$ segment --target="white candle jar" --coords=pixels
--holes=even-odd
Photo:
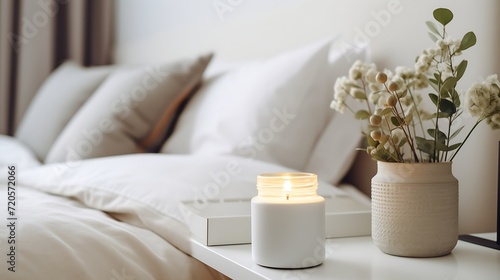
[[[256,263],[263,266],[277,268],[303,268],[315,266],[322,264],[325,258],[325,199],[317,194],[317,175],[309,173],[268,173],[257,176],[257,183],[258,195],[251,200],[252,256]]]

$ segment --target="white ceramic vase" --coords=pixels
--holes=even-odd
[[[409,257],[435,257],[449,254],[456,245],[458,238],[458,182],[452,173],[452,164],[448,162],[440,163],[396,163],[378,162],[377,174],[372,179],[372,237],[375,244],[380,250],[388,254]]]

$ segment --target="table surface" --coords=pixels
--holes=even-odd
[[[374,245],[370,236],[327,239],[326,256],[325,262],[321,265],[313,268],[292,270],[267,268],[257,265],[251,258],[251,244],[223,246],[205,246],[192,238],[192,255],[196,258],[231,278],[238,279],[385,279],[500,279],[500,251],[461,241],[460,240],[450,255],[434,258],[410,258],[391,256],[382,252]],[[477,235],[495,241],[496,233],[489,233]]]

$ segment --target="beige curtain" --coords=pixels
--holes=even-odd
[[[15,129],[36,91],[51,71],[65,60],[70,59],[77,61],[85,65],[101,65],[110,63],[112,39],[114,6],[112,0],[0,0],[0,134],[14,135]]]

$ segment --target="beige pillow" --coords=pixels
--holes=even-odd
[[[108,66],[90,67],[83,67],[73,62],[65,62],[54,71],[46,80],[34,97],[22,119],[16,131],[15,136],[18,139],[33,151],[39,160],[43,161],[52,145],[72,117],[110,73],[112,68]]]
[[[118,69],[112,73],[70,121],[50,150],[46,159],[46,163],[70,161],[91,158],[158,150],[164,141],[172,119],[180,105],[194,90],[200,82],[202,75],[212,56],[208,55],[192,60],[184,60],[175,63],[126,67]]]

